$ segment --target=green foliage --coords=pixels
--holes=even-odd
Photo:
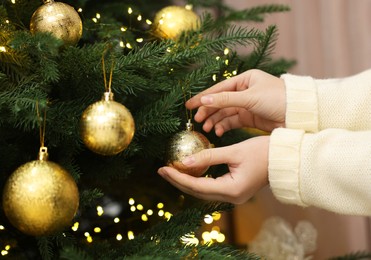
[[[248,26],[237,26],[234,21],[262,21],[266,14],[287,11],[288,7],[280,5],[269,5],[242,10],[234,10],[219,0],[187,1],[196,7],[204,7],[199,30],[183,32],[177,41],[156,39],[145,19],[152,20],[157,10],[169,5],[171,1],[102,1],[94,0],[64,1],[76,8],[82,8],[81,16],[84,24],[84,35],[77,46],[65,46],[50,33],[31,34],[28,28],[32,14],[42,3],[37,0],[17,0],[15,4],[4,0],[0,6],[0,59],[0,150],[0,178],[2,186],[12,171],[24,163],[35,159],[40,145],[40,122],[45,122],[46,127],[45,142],[52,160],[64,167],[74,178],[78,184],[80,193],[80,207],[75,220],[85,224],[86,231],[98,222],[109,230],[111,237],[95,234],[93,245],[87,244],[82,232],[72,233],[68,227],[63,232],[49,237],[33,238],[22,234],[8,225],[8,234],[18,247],[19,256],[32,259],[165,259],[198,257],[208,259],[258,259],[252,255],[224,245],[210,246],[206,245],[186,246],[178,241],[183,235],[197,233],[205,214],[232,209],[230,204],[212,203],[199,206],[187,196],[181,204],[176,200],[182,194],[156,175],[157,168],[164,164],[167,140],[175,133],[184,129],[188,113],[184,106],[185,99],[228,77],[248,69],[259,68],[278,76],[294,64],[284,59],[274,61],[271,57],[279,30],[273,25],[263,30]],[[80,138],[80,116],[88,106],[101,99],[105,88],[104,75],[109,75],[111,70],[113,75],[112,86],[115,101],[122,103],[131,111],[135,122],[135,136],[128,148],[116,156],[107,157],[94,154],[85,147]],[[165,201],[175,215],[169,222],[154,220],[145,225],[138,220],[140,228],[134,240],[118,242],[111,238],[118,232],[110,219],[100,222],[96,221],[96,203],[114,198],[121,207],[123,235],[133,224],[136,215],[129,212],[124,201],[131,197],[141,198],[148,207],[153,207],[154,200]],[[236,130],[227,134],[221,139],[212,134],[207,135],[213,143],[219,146],[235,143],[250,137],[246,132]],[[237,53],[237,47],[251,47],[251,53],[245,57]],[[46,110],[46,118],[37,115],[37,108],[41,111]],[[102,16],[98,21],[92,21],[98,12]],[[101,67],[103,56],[105,60],[106,70]],[[133,48],[121,47],[129,42]],[[129,6],[133,11],[132,15],[127,12]],[[137,42],[136,38],[142,38],[144,42]]]

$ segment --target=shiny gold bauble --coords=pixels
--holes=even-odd
[[[30,30],[32,33],[43,32],[48,32],[57,38],[62,40],[66,46],[71,45],[75,45],[80,39],[82,35],[82,22],[78,14],[73,7],[64,3],[60,2],[49,1],[38,8],[33,14],[31,18],[30,25]]]
[[[13,226],[14,226],[23,233],[34,236],[43,236],[51,234],[61,230],[70,224],[77,211],[79,203],[79,194],[77,186],[73,178],[67,171],[57,164],[43,159],[29,162],[21,166],[12,173],[5,185],[3,192],[3,207],[5,214]]]
[[[160,10],[155,16],[153,24],[153,33],[158,37],[162,39],[171,39],[176,40],[181,34],[183,32],[191,30],[197,30],[200,25],[200,19],[198,15],[194,12],[183,7],[177,6],[169,6]]]
[[[175,134],[171,139],[168,146],[167,153],[167,165],[176,169],[181,172],[194,176],[200,176],[206,172],[209,167],[191,167],[185,166],[182,162],[183,159],[204,149],[212,148],[213,146],[205,136],[199,132],[188,129]]]
[[[92,151],[98,154],[105,155],[115,155],[123,151],[130,143],[134,135],[135,129],[134,120],[129,110],[123,105],[113,100],[113,94],[110,92],[106,92],[102,100],[92,104],[83,112],[81,119],[81,137],[86,146]]]

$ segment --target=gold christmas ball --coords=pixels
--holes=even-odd
[[[209,167],[188,167],[183,164],[182,161],[185,158],[204,149],[212,148],[213,146],[206,137],[202,134],[196,131],[189,130],[185,130],[175,134],[171,139],[167,151],[167,165],[172,167],[184,173],[194,176],[200,176],[206,172]]]
[[[129,110],[123,105],[113,100],[113,94],[109,92],[106,92],[103,99],[89,106],[83,113],[81,119],[81,136],[83,141],[88,148],[95,153],[108,156],[111,155],[115,155],[123,151],[130,143],[134,135],[135,129],[134,120]]]
[[[27,163],[21,166],[12,173],[5,185],[3,192],[3,207],[5,214],[13,226],[14,226],[23,233],[34,236],[43,236],[51,234],[61,230],[70,224],[77,211],[79,203],[79,195],[77,186],[71,175],[58,164],[44,160],[36,160]]]
[[[182,32],[192,30],[197,30],[200,25],[200,19],[198,15],[194,12],[183,7],[177,6],[169,6],[160,10],[155,16],[153,24],[153,33],[158,37],[162,39],[171,39],[176,40],[180,36]]]
[[[44,32],[49,32],[57,38],[61,39],[66,46],[71,45],[77,44],[80,39],[82,35],[82,22],[79,15],[73,7],[64,3],[60,2],[56,2],[49,0],[48,2],[38,8],[33,14],[31,18],[30,25],[30,29],[31,33]]]

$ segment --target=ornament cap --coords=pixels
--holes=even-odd
[[[38,155],[38,159],[41,161],[46,161],[48,160],[48,156],[47,147],[40,147],[39,153]]]
[[[54,3],[54,0],[44,0],[44,2],[43,0],[44,4],[49,4]]]
[[[103,100],[106,101],[113,101],[113,96],[114,96],[113,92],[105,92],[103,96]]]
[[[188,118],[188,122],[186,124],[186,130],[188,131],[192,131],[193,129],[193,125],[190,118],[189,120]]]

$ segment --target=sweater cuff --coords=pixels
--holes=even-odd
[[[298,130],[281,128],[277,128],[272,133],[270,138],[269,153],[269,164],[268,168],[269,174],[269,182],[273,193],[278,200],[284,203],[294,204],[304,206],[308,206],[301,200],[300,187],[300,178],[299,174],[300,162],[300,152],[301,144],[305,131],[303,130]]]
[[[318,132],[318,109],[317,90],[315,82],[312,77],[304,76],[297,76],[289,74],[285,74],[280,77],[284,80],[286,87],[286,127],[293,129],[303,129],[308,132]]]

